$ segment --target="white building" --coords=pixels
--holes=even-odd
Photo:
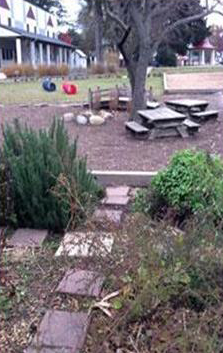
[[[72,68],[74,64],[74,48],[73,46],[58,39],[58,29],[57,18],[51,14],[25,0],[0,0],[0,68],[14,63],[21,64],[32,64],[35,68],[35,66],[44,64],[48,65],[55,64],[66,64]]]
[[[85,53],[79,49],[76,49],[73,55],[74,55],[74,63],[75,67],[85,69],[87,69],[87,57]]]

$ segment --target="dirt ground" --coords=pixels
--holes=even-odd
[[[182,149],[191,149],[191,148],[208,150],[208,152],[223,155],[223,145],[222,141],[223,129],[223,93],[217,93],[212,95],[192,96],[187,95],[187,98],[195,98],[209,101],[209,109],[216,109],[220,112],[218,121],[210,121],[203,125],[196,137],[191,137],[187,139],[173,138],[158,139],[154,141],[139,141],[128,135],[125,129],[124,124],[128,117],[127,113],[116,113],[113,119],[108,120],[106,124],[102,126],[79,126],[74,122],[65,123],[71,139],[78,137],[79,140],[78,147],[80,155],[86,155],[88,159],[88,164],[91,169],[98,170],[121,170],[154,171],[163,168],[168,162],[174,153]],[[53,106],[40,108],[32,106],[26,108],[22,108],[17,105],[9,105],[11,106],[0,107],[0,118],[2,124],[8,123],[12,123],[14,118],[18,118],[22,124],[26,123],[36,129],[49,127],[55,115],[60,117],[63,113],[74,111],[77,115],[80,109],[68,107],[59,107]],[[163,97],[163,100],[181,98],[181,96],[173,96]]]
[[[202,76],[200,73],[196,73],[174,74],[169,74],[166,76],[167,82],[167,86],[169,90],[178,90],[180,91],[181,89],[186,90],[192,90],[190,89],[197,90],[214,89],[218,90],[223,89],[223,74],[220,72],[216,72],[214,73],[202,73]]]

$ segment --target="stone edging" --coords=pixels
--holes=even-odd
[[[167,75],[164,71],[163,76],[163,81],[164,93],[167,93],[168,92],[167,79]]]
[[[91,171],[91,172],[95,177],[98,181],[98,182],[104,186],[123,185],[125,185],[137,187],[144,187],[149,186],[147,185],[151,183],[152,178],[156,176],[158,172],[156,171],[152,172],[134,171],[106,171],[95,170]]]

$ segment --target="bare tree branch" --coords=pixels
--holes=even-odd
[[[121,18],[116,15],[115,13],[110,10],[108,4],[106,0],[105,2],[105,10],[108,17],[112,20],[116,22],[116,23],[122,30],[127,31],[128,27],[121,19]],[[130,2],[129,0],[128,3]]]

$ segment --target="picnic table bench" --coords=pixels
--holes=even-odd
[[[132,133],[136,138],[138,138],[142,139],[147,138],[147,137],[149,130],[145,127],[138,123],[134,121],[129,121],[125,123],[125,125],[126,129]]]
[[[200,126],[201,125],[194,122],[189,119],[186,119],[183,123],[183,124],[186,128],[189,135],[195,135],[199,130]]]
[[[192,99],[180,99],[178,100],[174,100],[166,101],[165,104],[176,111],[186,113],[187,113],[189,117],[194,112],[198,112],[205,111],[209,104],[207,101]]]
[[[218,117],[218,111],[214,110],[209,110],[211,111],[205,111],[194,113],[191,114],[191,118],[196,121],[201,122],[206,121],[212,119],[217,119]]]
[[[184,138],[189,136],[187,129],[182,123],[186,119],[185,115],[165,107],[159,108],[152,110],[144,110],[138,111],[139,116],[141,117],[145,126],[151,129],[150,140],[158,137],[168,137],[179,136]]]

